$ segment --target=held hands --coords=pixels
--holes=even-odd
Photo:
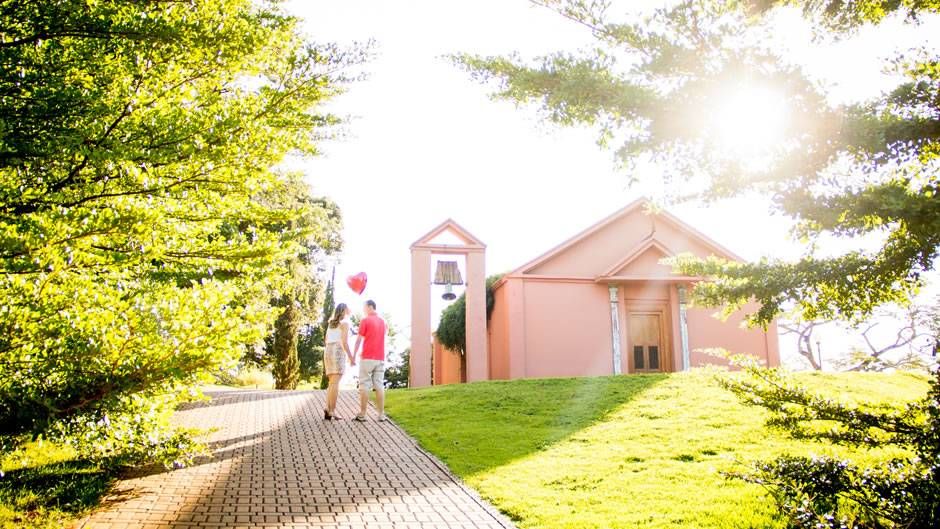
[[[355,356],[349,355],[348,355],[350,366],[354,366],[356,365],[356,361]]]

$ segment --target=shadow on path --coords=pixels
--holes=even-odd
[[[419,528],[503,528],[511,525],[455,480],[395,425],[347,421],[325,422],[321,417],[324,395],[322,391],[290,392],[233,391],[214,392],[213,398],[225,403],[220,406],[210,404],[181,411],[177,416],[181,425],[219,429],[210,437],[215,456],[180,471],[152,473],[121,482],[115,492],[131,498],[86,520],[84,529],[169,528],[215,528],[258,527],[265,528],[334,527],[387,528],[401,526]],[[340,395],[340,413],[352,418],[358,397],[351,392]]]
[[[256,401],[283,398],[289,398],[301,393],[311,393],[300,391],[278,390],[239,389],[225,390],[212,389],[203,391],[204,395],[210,399],[207,400],[181,403],[177,408],[178,411],[185,411],[195,409],[210,407],[216,407],[234,404],[242,404],[248,401]]]

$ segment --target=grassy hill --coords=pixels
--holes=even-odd
[[[632,527],[759,528],[780,526],[772,501],[760,487],[724,478],[719,472],[741,467],[743,463],[780,454],[847,454],[843,448],[794,441],[765,427],[763,410],[741,406],[733,395],[716,385],[716,372],[702,371],[678,374],[489,382],[389,392],[387,407],[390,415],[425,447],[523,528],[605,528]],[[846,373],[797,375],[808,387],[849,401],[906,401],[922,397],[927,391],[927,377],[913,374]],[[888,454],[868,452],[857,456],[878,459]]]

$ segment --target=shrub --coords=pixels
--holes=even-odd
[[[386,387],[390,389],[401,388],[407,388],[409,384],[410,370],[410,349],[407,349],[401,353],[399,358],[386,370],[385,379]]]
[[[777,369],[764,368],[745,363],[746,379],[725,378],[720,382],[747,404],[763,407],[770,412],[769,425],[781,429],[796,438],[825,441],[865,449],[892,447],[907,452],[878,465],[824,456],[785,456],[766,462],[756,462],[748,471],[729,473],[731,477],[762,485],[770,492],[792,527],[803,529],[940,527],[940,369],[934,374],[927,397],[898,408],[885,405],[847,405],[826,397],[812,394],[792,382]]]
[[[448,349],[464,354],[466,347],[466,331],[465,327],[466,313],[466,297],[465,292],[442,312],[436,332],[436,336],[442,345]],[[493,285],[502,278],[502,274],[490,276],[486,280],[486,303],[487,319],[489,319],[495,304]]]
[[[274,386],[274,378],[271,372],[260,368],[250,366],[239,370],[232,380],[233,385],[241,387],[270,388]]]

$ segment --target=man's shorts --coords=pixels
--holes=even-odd
[[[384,376],[385,370],[384,361],[368,359],[361,359],[359,365],[359,386],[361,390],[368,391],[375,389],[384,389]]]

